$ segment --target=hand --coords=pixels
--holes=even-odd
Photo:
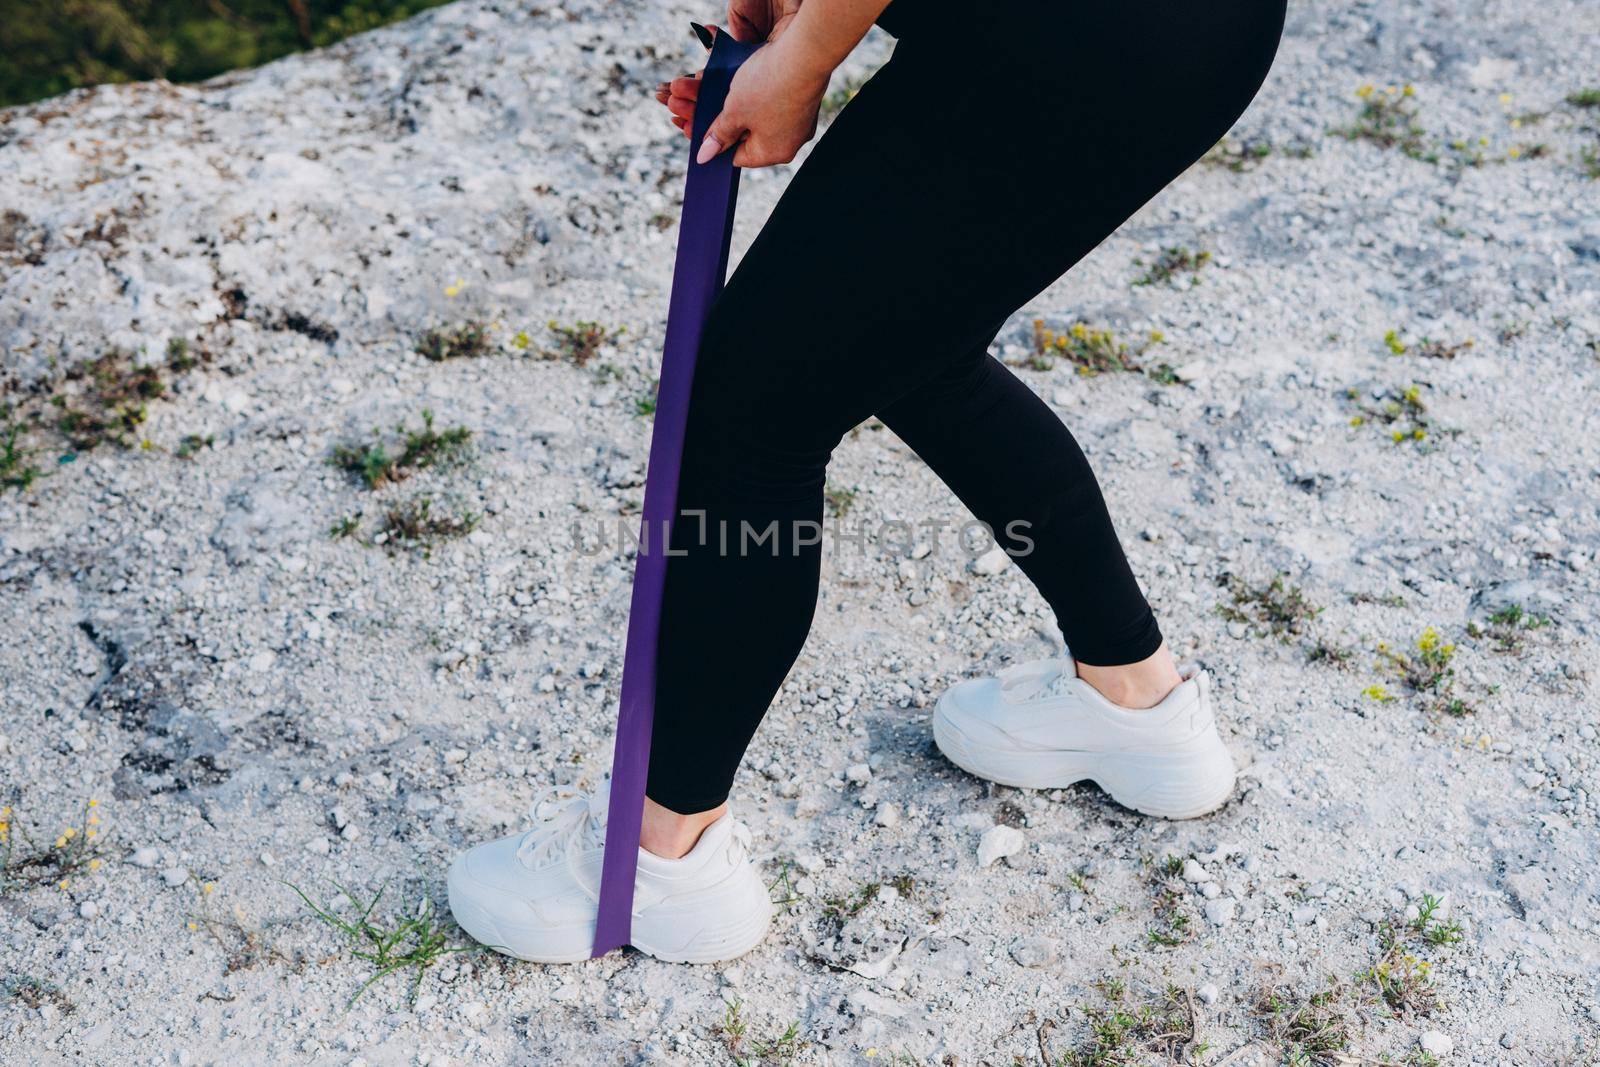
[[[772,42],[778,40],[797,14],[802,0],[729,0],[728,17],[733,37],[742,42]],[[655,95],[658,101],[670,110],[675,125],[689,137],[700,74],[696,73],[658,84]]]
[[[779,39],[800,10],[800,0],[731,0],[730,15],[744,19],[744,33],[759,25],[758,19],[774,18],[765,46],[749,57],[734,78],[721,114],[702,143],[698,162],[705,163],[742,138],[733,160],[735,166],[765,166],[790,162],[800,148],[816,134],[816,120],[831,71],[809,61],[795,48],[776,48]],[[702,72],[694,72],[656,86],[656,97],[672,114],[672,124],[690,136]]]
[[[747,168],[788,163],[815,134],[821,102],[828,85],[830,70],[817,68],[780,41],[762,46],[747,59],[733,77],[722,111],[713,121],[702,142],[696,161],[703,164],[735,145],[734,165]]]
[[[729,24],[734,38],[742,42],[771,42],[777,40],[799,9],[801,0],[729,0],[728,13]]]

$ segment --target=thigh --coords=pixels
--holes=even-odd
[[[1227,130],[1259,83],[1266,59],[1244,66],[1235,51],[1265,52],[1217,14],[1174,29],[1146,9],[1105,5],[1052,49],[1026,37],[964,51],[951,33],[909,37],[834,122],[797,173],[713,309],[697,370],[696,401],[705,412],[748,434],[780,435],[802,449],[830,448],[851,427],[983,345],[1010,315],[1084,256]],[[1261,41],[1276,42],[1271,0],[1233,0],[1260,7]]]

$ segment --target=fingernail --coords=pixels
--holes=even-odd
[[[715,157],[721,150],[720,142],[715,137],[708,133],[703,140],[696,158],[697,164],[704,164]]]

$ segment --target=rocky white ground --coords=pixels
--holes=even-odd
[[[733,966],[683,969],[628,953],[560,970],[453,954],[425,973],[413,1003],[399,974],[344,1004],[373,971],[287,887],[387,889],[384,922],[441,897],[448,856],[510,826],[547,784],[596,784],[608,763],[631,564],[618,551],[578,552],[573,521],[613,523],[638,509],[650,422],[643,414],[661,339],[684,147],[648,98],[652,84],[696,61],[685,23],[701,6],[466,1],[334,48],[196,87],[146,85],[89,91],[0,114],[0,378],[38,480],[0,494],[0,787],[12,841],[0,913],[0,1063],[1051,1063],[1089,1060],[1106,978],[1136,1007],[1175,985],[1185,1040],[1161,1042],[1141,1023],[1116,1056],[1213,1065],[1382,1059],[1487,1064],[1593,1063],[1600,1029],[1596,553],[1600,548],[1600,188],[1582,154],[1600,149],[1600,111],[1566,99],[1600,82],[1594,3],[1294,3],[1279,64],[1221,160],[1197,166],[1007,329],[999,353],[1026,363],[1034,318],[1166,336],[1148,355],[1180,368],[1181,384],[1055,367],[1021,370],[1085,443],[1168,634],[1216,675],[1227,730],[1245,767],[1239,797],[1210,820],[1175,825],[1129,816],[1089,787],[1039,795],[983,785],[942,762],[928,738],[929,702],[951,681],[1055,650],[1054,623],[1015,569],[975,566],[952,540],[832,551],[815,633],[750,752],[737,799],[784,912],[766,945]],[[193,357],[120,446],[75,451],[50,428],[48,400],[72,370],[115,350],[158,364],[176,337]],[[831,477],[844,524],[965,516],[890,433],[869,425],[843,445]],[[327,462],[335,446],[422,416],[473,431],[467,456],[372,492]],[[1416,151],[1328,134],[1356,122],[1361,85],[1415,85]],[[426,549],[373,545],[387,505],[421,496],[478,527]],[[1456,649],[1439,693],[1413,693],[1378,645],[1414,661],[1428,627]],[[626,329],[584,367],[545,358],[551,320]],[[431,363],[413,350],[424,329],[490,322],[489,354]],[[746,245],[787,178],[787,168],[747,175],[738,243]],[[1416,385],[1426,436],[1395,443],[1382,404]],[[1170,246],[1212,253],[1197,275],[1131,285]],[[1313,1054],[1294,1017],[1334,982],[1321,1009],[1348,1036]],[[1427,964],[1428,977],[1386,1000],[1370,972],[1397,924],[1389,982]],[[51,847],[67,825],[97,830],[98,867],[74,866],[83,835]],[[1273,630],[1289,586],[1321,611]],[[874,37],[846,75],[866,74],[891,45]],[[1435,941],[1407,926],[1433,896]],[[1547,625],[1490,623],[1511,604]],[[982,840],[1013,851],[981,866]]]

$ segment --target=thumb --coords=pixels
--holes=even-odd
[[[731,147],[746,133],[745,127],[728,113],[725,108],[713,121],[703,139],[696,158],[697,164],[705,164]]]

